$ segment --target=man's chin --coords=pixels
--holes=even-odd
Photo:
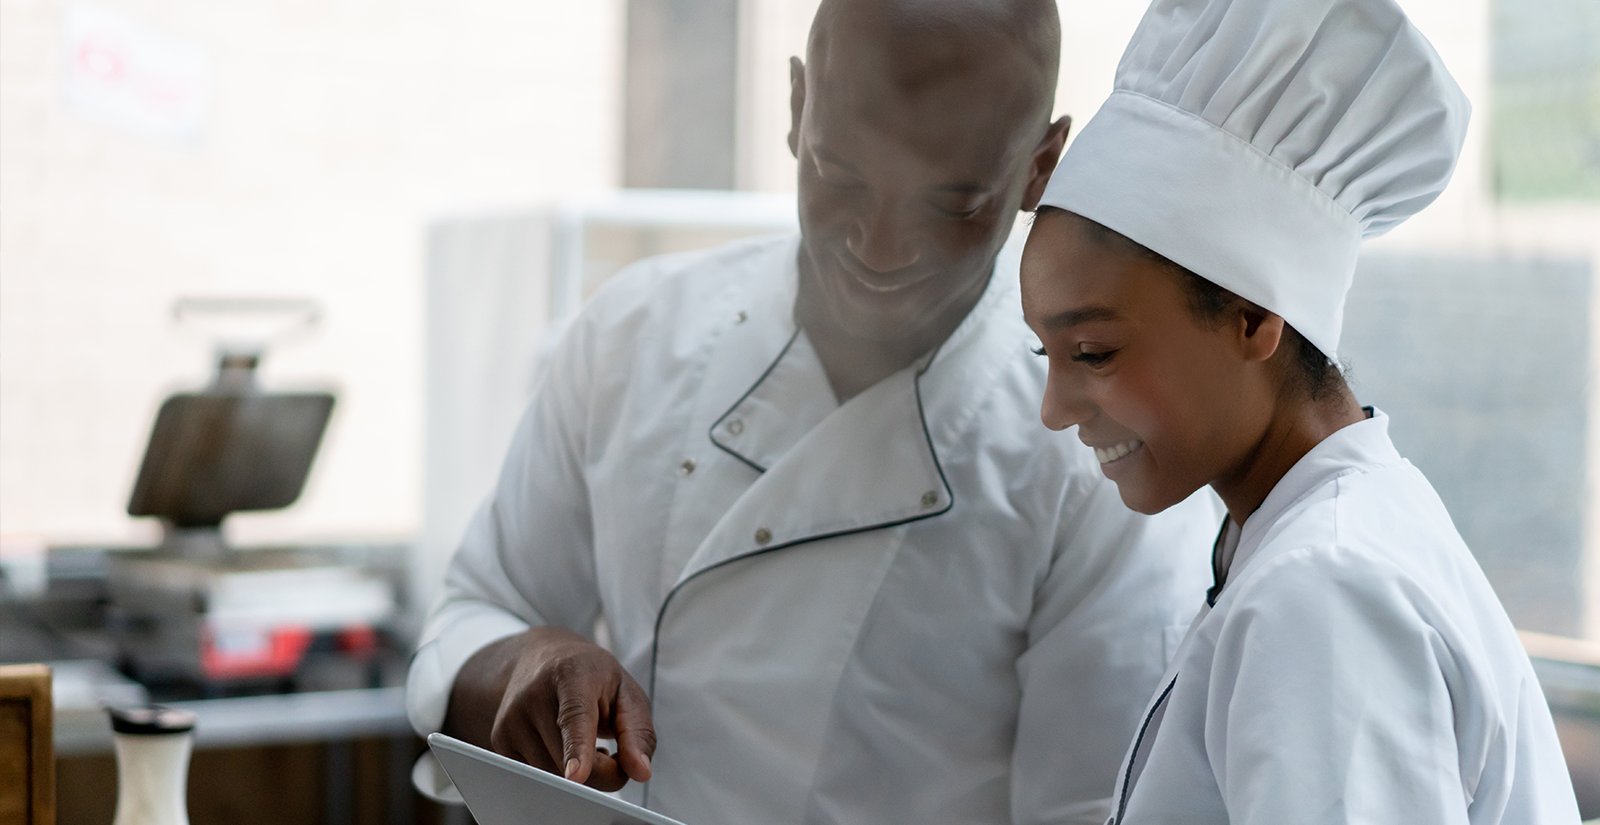
[[[834,320],[838,327],[851,337],[860,340],[886,343],[909,337],[925,324],[924,314],[909,309],[898,311],[891,309],[869,309],[856,306],[847,306],[834,312]]]
[[[836,272],[834,282],[825,285],[822,306],[828,315],[829,325],[852,338],[865,341],[891,341],[905,336],[917,328],[924,312],[910,289],[902,293],[870,294],[854,283],[840,283],[851,276]]]

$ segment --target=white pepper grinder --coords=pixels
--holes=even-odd
[[[118,795],[113,825],[189,825],[186,806],[186,787],[196,713],[157,706],[130,708],[107,708],[112,724],[118,773]]]

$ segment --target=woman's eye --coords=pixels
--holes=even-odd
[[[1036,356],[1042,357],[1046,357],[1047,353],[1043,346],[1029,348],[1030,352]]]
[[[1080,352],[1071,356],[1072,361],[1084,364],[1091,367],[1097,367],[1103,365],[1115,354],[1115,350],[1101,352]]]

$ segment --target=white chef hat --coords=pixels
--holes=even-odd
[[[1445,187],[1456,165],[1471,106],[1432,48],[1392,0],[1154,0],[1118,65],[1113,94],[1067,150],[1041,201],[1098,222],[1197,274],[1279,315],[1323,352],[1335,357],[1346,299],[1361,239],[1380,235],[1431,203]]]

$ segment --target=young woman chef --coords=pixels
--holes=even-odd
[[[1391,0],[1155,0],[1126,50],[1112,95],[1065,155],[1042,202],[1022,263],[1023,308],[1050,361],[1043,420],[1057,430],[1075,426],[1133,510],[1158,513],[1209,483],[1231,513],[1214,548],[1215,584],[1166,675],[1119,773],[1112,823],[1576,823],[1577,808],[1547,706],[1513,628],[1427,479],[1394,450],[1384,413],[1358,405],[1333,362],[1360,240],[1383,233],[1433,201],[1453,173],[1470,107],[1434,51]]]

